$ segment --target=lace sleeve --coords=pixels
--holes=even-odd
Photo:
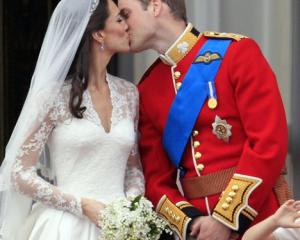
[[[140,155],[139,155],[137,139],[138,115],[138,94],[136,90],[135,99],[135,109],[133,110],[135,114],[134,122],[136,139],[135,137],[135,143],[130,153],[127,165],[126,173],[125,178],[125,192],[127,197],[140,195],[144,195],[145,189],[144,177],[140,160]]]
[[[59,109],[58,109],[48,114],[45,120],[41,122],[38,126],[24,143],[20,149],[12,169],[11,180],[12,184],[16,191],[44,204],[57,209],[67,211],[81,217],[82,213],[81,203],[80,199],[68,194],[61,192],[56,186],[52,185],[37,175],[37,167],[36,167],[39,157],[48,138],[55,125],[56,119],[59,114]]]

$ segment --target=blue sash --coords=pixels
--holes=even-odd
[[[217,99],[214,83],[217,74],[223,59],[232,40],[214,39],[209,39],[200,50],[194,62],[190,67],[176,96],[169,111],[168,117],[163,136],[163,146],[172,162],[177,168],[181,168],[180,164],[186,145],[191,134],[196,121],[205,102],[208,97],[213,97]]]

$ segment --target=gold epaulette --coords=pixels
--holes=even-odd
[[[232,178],[224,192],[223,192],[219,201],[215,208],[213,213],[213,217],[221,222],[230,228],[234,230],[239,230],[239,219],[241,214],[246,217],[252,222],[258,213],[248,205],[248,200],[252,193],[263,181],[259,178],[239,174],[235,174]]]
[[[187,206],[190,206],[190,204],[183,202],[179,203],[178,206],[173,203],[168,199],[166,195],[164,195],[160,200],[156,208],[157,213],[163,218],[168,221],[171,229],[177,233],[180,239],[181,240],[186,240],[187,228],[188,224],[191,220],[181,209]]]
[[[227,33],[213,32],[207,31],[203,33],[204,36],[209,38],[213,38],[228,39],[234,39],[235,41],[239,41],[245,38],[249,38],[248,37],[240,34],[232,33]]]

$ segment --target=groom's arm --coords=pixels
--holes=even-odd
[[[140,147],[141,161],[142,161],[146,185],[146,197],[152,201],[158,213],[169,222],[171,227],[182,239],[186,239],[186,236],[189,232],[189,228],[192,220],[202,215],[199,210],[192,206],[182,195],[178,189],[176,182],[177,176],[177,170],[168,158],[162,146],[161,135],[158,129],[154,125],[148,115],[142,101],[142,97],[141,95],[140,106],[140,120],[139,124],[140,138],[139,143]]]

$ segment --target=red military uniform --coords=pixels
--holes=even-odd
[[[274,74],[256,43],[252,40],[236,34],[222,34],[207,32],[197,36],[193,27],[189,24],[186,30],[162,58],[157,60],[145,75],[139,85],[140,99],[140,151],[146,182],[146,195],[155,205],[158,213],[168,220],[181,239],[185,239],[188,224],[190,220],[200,215],[211,215],[216,219],[238,233],[243,233],[249,225],[262,220],[273,213],[279,207],[273,188],[284,165],[287,149],[287,127],[284,109]],[[207,101],[199,115],[189,142],[186,147],[181,163],[185,171],[184,179],[200,178],[229,169],[233,169],[230,179],[224,179],[225,183],[223,193],[219,192],[212,195],[192,198],[183,195],[176,183],[177,169],[168,158],[162,144],[162,137],[170,107],[190,66],[193,62],[199,50],[209,38],[232,38],[233,40],[224,58],[215,80],[217,98],[217,106],[209,106]],[[225,138],[221,138],[222,133],[216,127],[221,120],[225,129]],[[195,189],[201,195],[202,189]],[[204,192],[212,189],[203,190]]]

